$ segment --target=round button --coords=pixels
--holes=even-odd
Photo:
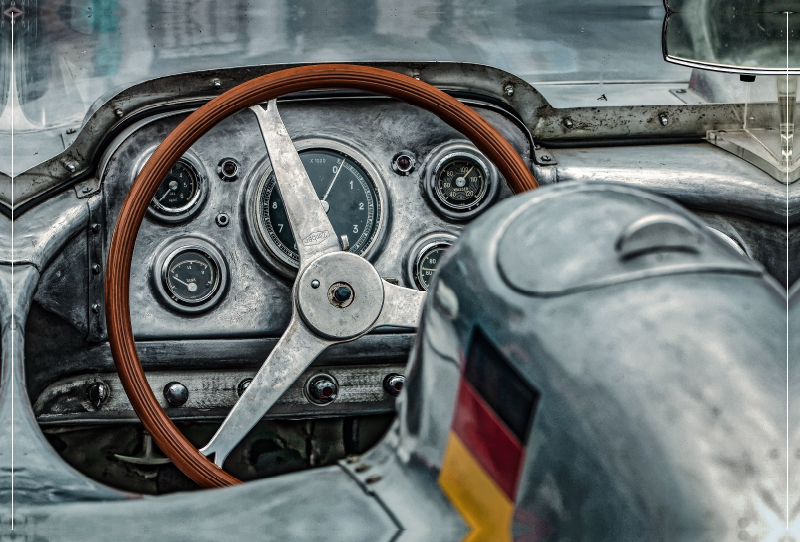
[[[186,386],[178,382],[172,382],[165,385],[163,392],[166,401],[172,406],[181,406],[187,402],[189,394],[189,392]]]

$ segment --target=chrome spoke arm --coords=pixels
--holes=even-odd
[[[211,440],[200,452],[207,456],[214,455],[213,461],[221,468],[227,456],[322,351],[335,342],[319,337],[311,332],[295,313],[288,328],[238,401],[234,406]]]
[[[383,308],[372,328],[387,325],[414,328],[418,326],[419,320],[421,314],[422,306],[426,298],[426,292],[396,286],[383,280],[384,294]]]
[[[325,212],[277,109],[276,99],[268,103],[266,109],[259,105],[250,108],[256,115],[261,130],[284,205],[297,245],[301,269],[315,257],[323,254],[340,250],[339,240]]]

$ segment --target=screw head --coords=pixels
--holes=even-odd
[[[188,400],[189,392],[186,386],[178,382],[172,382],[167,384],[166,384],[163,390],[163,394],[167,402],[172,406],[182,406]]]
[[[221,88],[222,85],[220,80],[219,79],[216,79],[212,80],[212,86],[215,88]]]
[[[669,119],[666,114],[661,114],[659,117],[660,122],[663,126],[667,126],[669,123]]]
[[[541,156],[541,160],[547,162],[551,160],[551,156],[546,154],[545,154]]]
[[[333,296],[338,302],[343,303],[349,300],[352,294],[352,290],[348,286],[342,285],[335,289],[333,293]]]
[[[564,122],[565,127],[569,129],[572,129],[574,125],[573,121],[570,119],[566,119]]]
[[[507,97],[512,97],[514,94],[514,86],[509,84],[504,87],[504,92]]]
[[[114,111],[114,112],[116,116],[121,118],[124,114],[122,110],[120,108],[116,108]]]
[[[686,89],[678,89],[674,92],[681,94],[686,93]]]
[[[76,169],[76,168],[75,164],[69,162],[65,164],[65,166],[70,172],[74,172]]]

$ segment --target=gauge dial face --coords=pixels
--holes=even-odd
[[[157,211],[172,214],[177,214],[186,211],[192,207],[199,197],[201,188],[201,179],[196,169],[186,160],[180,159],[172,168],[159,187],[151,202],[151,206]]]
[[[212,297],[219,287],[220,280],[218,263],[207,253],[201,250],[193,248],[188,248],[177,253],[170,259],[166,266],[164,280],[166,288],[173,300],[186,305],[198,305]]]
[[[418,257],[415,272],[415,278],[418,285],[422,290],[428,290],[435,274],[438,265],[441,258],[447,249],[451,246],[449,243],[440,242],[428,246],[423,249]]]
[[[350,251],[356,254],[362,254],[370,247],[378,232],[381,213],[381,202],[375,182],[355,159],[341,152],[328,149],[308,149],[299,153],[302,162],[337,236],[347,235],[350,245]],[[270,249],[284,262],[294,267],[300,266],[296,244],[273,172],[264,184],[259,195],[260,222]]]
[[[476,158],[466,154],[454,154],[444,158],[436,171],[434,181],[434,193],[441,203],[447,207],[457,210],[469,210],[482,201],[487,192],[488,185],[486,169]]]

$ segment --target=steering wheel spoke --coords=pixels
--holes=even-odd
[[[296,241],[300,262],[300,269],[304,268],[313,258],[324,254],[341,250],[337,236],[325,212],[277,109],[276,100],[270,100],[266,109],[259,105],[250,108],[256,115],[267,149],[289,222]]]
[[[321,352],[335,341],[322,338],[310,331],[302,321],[295,315],[286,331],[208,444],[199,451],[208,457],[214,455],[213,461],[220,468],[231,451],[248,433]]]
[[[401,327],[417,328],[423,304],[426,298],[426,292],[400,287],[387,282],[383,280],[384,296],[384,303],[381,313],[372,328],[389,325]]]

